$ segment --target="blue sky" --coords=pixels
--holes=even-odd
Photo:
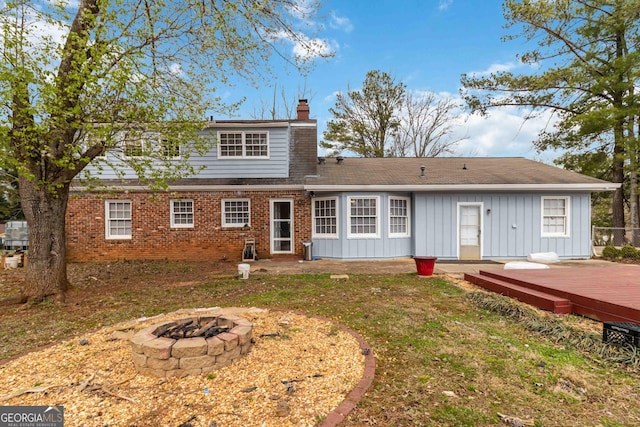
[[[316,59],[314,69],[305,77],[300,76],[289,67],[278,65],[276,78],[258,89],[240,85],[226,90],[225,97],[230,102],[244,96],[248,97],[236,118],[254,118],[259,106],[271,102],[275,83],[279,94],[283,87],[289,98],[296,98],[300,87],[306,87],[311,109],[311,117],[318,120],[320,140],[326,123],[331,117],[328,109],[334,105],[336,92],[359,88],[368,71],[376,69],[388,72],[412,91],[427,91],[458,99],[461,73],[484,73],[498,69],[521,71],[523,66],[517,62],[516,54],[530,47],[521,40],[503,42],[500,38],[508,33],[502,13],[502,2],[498,0],[324,0],[322,9],[327,19],[310,25],[321,25],[318,38],[335,52],[333,59]],[[537,154],[531,145],[538,132],[550,123],[547,116],[523,123],[523,112],[516,109],[494,110],[487,119],[460,111],[456,135],[468,137],[457,146],[456,155],[479,156],[518,156],[547,161],[557,157],[557,153]]]

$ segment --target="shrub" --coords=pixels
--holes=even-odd
[[[640,256],[639,250],[632,246],[623,246],[620,250],[620,254],[623,258],[634,259],[639,258]]]
[[[614,259],[620,257],[621,255],[621,251],[613,246],[607,246],[603,249],[602,253],[602,257],[606,258],[610,258]]]

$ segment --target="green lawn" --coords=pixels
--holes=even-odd
[[[234,306],[293,309],[329,317],[357,331],[368,341],[376,357],[376,375],[373,385],[344,425],[503,426],[500,414],[525,420],[525,425],[546,426],[640,426],[640,382],[634,352],[602,345],[598,325],[572,316],[563,318],[547,315],[502,297],[466,290],[442,278],[420,278],[415,275],[352,275],[346,280],[331,279],[329,275],[284,275],[254,274],[247,280],[239,280],[230,274],[208,274],[201,264],[141,263],[110,270],[102,266],[71,266],[76,286],[66,305],[42,304],[20,309],[16,307],[5,309],[0,316],[0,337],[3,341],[0,358],[7,357],[96,328],[128,319],[191,307]]]

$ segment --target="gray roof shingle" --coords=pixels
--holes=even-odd
[[[339,164],[335,158],[327,158],[324,163],[318,165],[318,176],[306,178],[305,184],[308,189],[328,189],[343,187],[374,186],[387,187],[438,187],[466,186],[494,188],[502,186],[536,186],[547,187],[551,186],[611,190],[618,185],[595,178],[523,158],[477,158],[439,157],[437,158],[346,158]],[[421,176],[421,166],[425,167],[424,176]]]

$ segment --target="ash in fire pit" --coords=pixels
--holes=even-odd
[[[233,315],[220,315],[189,318],[167,322],[149,327],[138,332],[130,339],[133,355],[133,361],[139,373],[160,377],[193,375],[210,372],[231,364],[249,351],[252,344],[252,324],[247,320]]]
[[[230,327],[219,327],[217,318],[203,325],[199,318],[198,321],[190,320],[182,321],[174,325],[170,324],[157,328],[154,334],[158,337],[165,337],[177,340],[184,338],[191,338],[200,337],[209,338],[224,332],[229,332]]]

